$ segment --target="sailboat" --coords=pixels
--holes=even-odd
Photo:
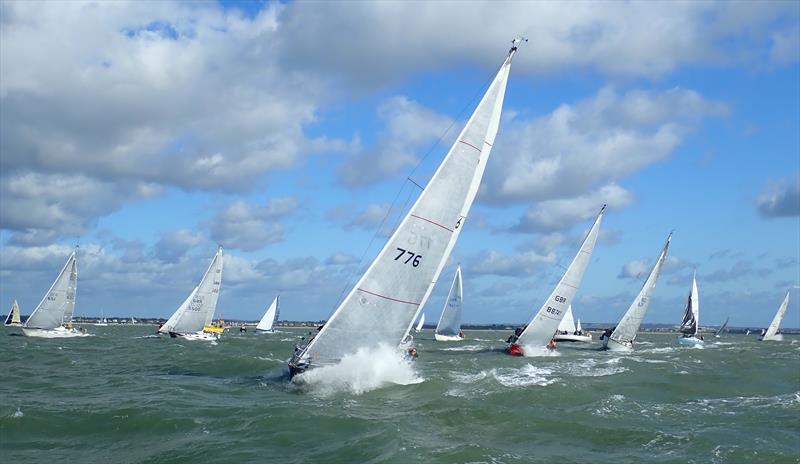
[[[416,333],[420,333],[423,329],[425,321],[425,313],[422,313],[422,314],[414,330],[415,330]]]
[[[434,333],[435,340],[440,341],[460,341],[464,339],[464,334],[461,328],[461,319],[463,300],[462,281],[461,268],[459,264],[456,270],[455,276],[448,295],[446,302]]]
[[[579,318],[576,325],[575,323],[571,305],[569,305],[567,311],[558,327],[554,340],[557,342],[579,342],[590,343],[592,340],[592,334],[588,332],[583,333]]]
[[[783,341],[783,335],[778,333],[779,327],[787,309],[789,301],[789,294],[788,290],[784,299],[766,332],[761,336],[760,341]]]
[[[606,206],[603,205],[594,223],[582,243],[576,255],[560,280],[549,296],[527,326],[516,329],[515,333],[509,337],[506,353],[515,356],[520,356],[534,354],[537,350],[554,349],[556,344],[553,340],[559,325],[564,317],[580,285],[585,271],[588,265],[598,237],[599,229]]]
[[[180,337],[192,340],[201,340],[210,341],[217,340],[220,336],[219,332],[208,330],[216,308],[220,288],[223,263],[222,245],[217,251],[199,284],[166,322],[158,329],[158,333],[167,334],[174,338]]]
[[[683,318],[679,330],[683,334],[677,340],[678,344],[695,346],[704,345],[704,341],[702,335],[698,335],[699,331],[699,296],[696,278],[696,270],[693,275],[692,285],[685,309]]]
[[[521,39],[515,39],[497,74],[453,145],[411,208],[368,268],[313,339],[303,347],[298,347],[287,365],[292,376],[311,367],[337,364],[344,356],[362,349],[373,350],[382,345],[399,348],[408,336],[414,321],[426,302],[434,285],[460,234],[478,190],[498,130],[507,81],[513,57]]]
[[[261,333],[265,332],[274,333],[274,324],[278,321],[279,315],[279,296],[276,296],[271,304],[268,308],[256,327],[256,332]]]
[[[104,315],[104,311],[101,310],[101,319],[97,322],[92,325],[99,326],[107,326],[108,324],[107,320]]]
[[[130,322],[133,325],[135,325],[137,322],[133,316],[132,315]]]
[[[5,321],[4,326],[20,326],[22,325],[20,317],[20,313],[19,306],[16,299],[15,299]]]
[[[726,318],[725,322],[723,324],[716,332],[714,336],[716,337],[714,338],[720,338],[722,334],[726,329],[729,321],[729,318]]]
[[[633,350],[635,339],[640,326],[648,308],[656,282],[666,259],[669,245],[671,241],[672,232],[670,233],[649,275],[637,296],[618,324],[613,330],[609,329],[600,337],[603,342],[603,349],[614,351],[629,351]]]
[[[30,337],[51,338],[62,338],[87,336],[90,335],[72,326],[72,318],[74,310],[77,285],[77,274],[76,251],[73,251],[56,279],[37,307],[22,326],[23,334]]]

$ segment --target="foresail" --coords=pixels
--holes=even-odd
[[[423,312],[415,328],[415,330],[418,332],[422,330],[424,326],[425,322],[425,315]]]
[[[557,329],[560,333],[565,331],[570,334],[574,333],[576,330],[573,313],[570,305],[569,304],[567,311]]]
[[[764,339],[768,339],[776,335],[778,331],[781,322],[785,314],[789,301],[789,293],[788,291],[778,311],[774,317],[771,323],[763,337]]]
[[[278,302],[278,297],[276,296],[273,301],[256,327],[257,330],[266,331],[270,331],[273,329],[273,325],[276,318]]]
[[[364,274],[301,355],[295,357],[293,362],[301,359],[317,365],[335,363],[348,353],[352,353],[362,347],[376,347],[380,344],[396,347],[406,336],[438,277],[461,229],[476,193],[497,132],[511,60],[516,48],[512,49],[471,118],[415,203]]]
[[[31,328],[53,329],[71,321],[74,308],[77,283],[77,276],[76,253],[73,251],[56,279],[37,307],[29,317],[23,326]]]
[[[435,331],[436,334],[451,336],[458,336],[461,331],[461,318],[463,302],[462,278],[460,265],[457,270],[441,315]]]
[[[680,328],[680,332],[689,335],[696,335],[699,327],[699,301],[698,290],[696,280],[696,276],[693,276],[692,288],[688,297],[683,319]]]
[[[163,333],[169,332],[182,333],[191,333],[201,331],[205,325],[211,322],[217,303],[221,281],[223,259],[221,246],[214,257],[209,267],[198,285],[159,331]]]
[[[648,277],[634,301],[624,315],[611,335],[611,338],[622,343],[626,343],[635,340],[638,331],[649,305],[652,293],[656,285],[656,282],[666,258],[672,234],[670,234],[655,263]]]
[[[553,337],[569,307],[581,283],[585,271],[590,261],[593,250],[595,246],[605,208],[605,204],[601,209],[595,221],[583,242],[579,250],[559,282],[550,295],[519,337],[516,344],[534,347],[538,346],[545,347]]]

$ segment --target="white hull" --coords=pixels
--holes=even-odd
[[[269,330],[264,330],[256,328],[255,331],[255,333],[272,334],[277,332],[273,329]]]
[[[704,345],[704,341],[699,339],[695,337],[678,337],[676,340],[679,345],[692,346],[700,346]]]
[[[759,340],[762,341],[784,341],[783,334],[776,334],[768,338],[761,337]]]
[[[79,331],[76,329],[68,329],[61,327],[54,329],[47,329],[27,328],[23,327],[22,330],[24,335],[28,337],[41,338],[66,338],[87,337],[93,335]]]
[[[554,336],[554,340],[557,342],[575,342],[592,343],[592,334],[583,335],[563,334],[559,334]]]
[[[220,336],[218,334],[199,332],[198,333],[174,334],[178,337],[183,338],[187,340],[208,341],[215,341],[219,340]]]
[[[437,341],[463,341],[464,339],[465,338],[455,335],[457,336],[451,336],[436,334],[434,334],[436,342]]]
[[[606,336],[603,341],[603,348],[609,351],[626,352],[633,351],[633,342],[626,343],[622,343],[612,339]]]

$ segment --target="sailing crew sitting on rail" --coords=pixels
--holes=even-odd
[[[305,339],[305,337],[301,337],[301,340],[297,343],[294,346],[294,353],[297,354],[302,351],[303,348],[302,343]]]
[[[609,336],[613,333],[613,329],[605,329],[603,333],[600,337],[600,340],[603,340],[604,338],[611,337]]]
[[[464,338],[464,335],[463,330],[460,330],[458,334],[459,338]]]
[[[522,333],[524,329],[522,327],[518,327],[517,329],[516,327],[514,334],[513,334],[505,341],[508,343],[515,343],[518,339],[519,337]]]
[[[556,343],[554,339],[551,339],[547,346],[547,348],[551,350],[555,350],[556,348]]]

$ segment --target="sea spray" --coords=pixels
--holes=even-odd
[[[381,387],[389,384],[404,385],[420,383],[425,380],[420,377],[411,362],[403,358],[398,349],[382,344],[375,348],[360,348],[356,353],[344,356],[340,362],[333,365],[315,368],[293,378],[293,382],[312,392],[325,396],[340,392],[347,392],[358,395]]]

